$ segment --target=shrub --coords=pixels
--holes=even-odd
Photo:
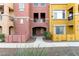
[[[4,38],[5,38],[4,34],[0,34],[0,42],[4,42]]]
[[[44,35],[46,39],[51,39],[51,35],[50,32],[44,32]]]
[[[47,56],[48,55],[46,50],[45,49],[41,49],[41,50],[34,48],[32,48],[27,50],[25,49],[24,51],[24,49],[20,51],[18,51],[16,52],[16,56]]]

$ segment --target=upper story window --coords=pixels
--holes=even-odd
[[[38,3],[34,3],[34,7],[38,7]]]
[[[41,6],[44,7],[47,5],[45,3],[41,3]]]
[[[0,6],[0,14],[4,14],[4,6]]]
[[[19,11],[24,11],[24,7],[25,9],[24,3],[19,3]]]
[[[65,10],[54,10],[53,13],[53,19],[65,19],[65,13],[66,15]]]

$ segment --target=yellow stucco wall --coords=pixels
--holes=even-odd
[[[52,35],[52,40],[55,41],[75,41],[79,40],[79,27],[78,29],[79,23],[79,15],[76,15],[77,12],[78,14],[78,4],[73,3],[69,3],[67,4],[51,4],[49,8],[50,12],[49,10],[49,18],[50,16],[49,20],[50,18],[49,25],[50,23],[49,30],[49,31]],[[52,18],[52,14],[53,12],[52,11],[54,10],[65,10],[66,12],[66,19],[62,20],[64,19],[59,19],[55,20]],[[63,25],[64,24],[66,28],[65,32],[67,33],[58,35],[54,33],[55,31],[54,27],[55,29],[54,25],[61,25],[59,26]],[[70,8],[73,7],[73,20],[69,21],[68,20],[68,13],[69,15],[68,10]],[[73,27],[72,28],[68,26],[73,25]]]

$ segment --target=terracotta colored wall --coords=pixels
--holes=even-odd
[[[27,41],[26,36],[24,35],[10,35],[6,37],[5,42],[10,43],[23,43]]]
[[[46,27],[48,30],[48,23],[47,22],[43,23],[35,23],[31,21],[30,20],[33,19],[33,13],[45,13],[46,14],[46,18],[50,18],[48,16],[48,10],[49,4],[45,4],[47,5],[44,7],[40,6],[42,5],[40,3],[38,7],[34,7],[33,3],[29,3],[28,5],[26,2],[25,6],[25,10],[22,12],[19,11],[19,5],[18,4],[14,4],[14,10],[15,8],[14,13],[16,17],[29,17],[29,20],[28,22],[26,18],[24,21],[24,24],[20,24],[20,19],[16,20],[15,21],[15,28],[16,34],[24,34],[22,35],[26,34],[27,38],[31,36],[32,32],[32,28],[35,27]],[[38,26],[39,25],[41,26]]]
[[[23,24],[20,23],[21,19],[17,18],[15,21],[15,28],[16,34],[21,34],[26,35],[26,39],[28,39],[30,35],[30,34],[29,25],[30,27],[29,19],[25,18],[23,21]],[[29,8],[30,10],[29,4],[25,4],[25,10],[22,12],[21,12],[17,9],[19,8],[18,4],[14,4],[14,10],[15,8],[14,12],[15,11],[14,13],[16,17],[29,17],[30,13],[28,12],[30,12]]]
[[[48,18],[48,10],[49,4],[45,4],[47,5],[44,7],[41,6],[41,2],[40,4],[39,2],[38,7],[34,7],[34,4],[31,4],[31,11],[32,9],[31,14],[32,19],[33,17],[33,13],[44,13],[42,12],[46,13],[46,18]]]
[[[26,3],[25,2],[25,7],[24,11],[20,12],[19,9],[19,4],[17,3],[15,4],[14,5],[15,15],[18,16],[29,16],[30,13],[28,12],[30,11],[29,9],[30,7],[29,8],[30,4]]]
[[[49,8],[49,4],[47,3],[45,7],[41,6],[41,3],[38,4],[38,7],[34,7],[34,6],[33,2],[30,7],[31,7],[30,15],[32,20],[33,18],[33,13],[39,13],[39,17],[40,17],[40,13],[45,13],[46,18],[48,18],[47,21],[47,22],[40,23],[32,22],[31,23],[31,34],[32,32],[32,28],[35,27],[43,27],[47,28],[48,31],[48,22],[49,18],[48,14]]]

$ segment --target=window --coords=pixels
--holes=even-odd
[[[10,35],[14,34],[14,28],[15,27],[11,26],[9,28],[9,33]]]
[[[57,10],[53,11],[53,19],[65,19],[65,11],[63,10]]]
[[[43,22],[45,22],[45,13],[40,13],[40,18],[42,19],[39,19]]]
[[[25,3],[19,3],[19,11],[24,11],[24,6],[25,8],[24,4]]]
[[[38,3],[34,3],[34,7],[38,7]]]
[[[24,20],[22,19],[20,19],[20,24],[23,24],[24,22]]]
[[[34,13],[33,15],[34,19],[38,19],[38,15],[39,17],[38,13]]]
[[[47,5],[45,3],[41,3],[41,6],[44,7]]]
[[[1,5],[0,8],[0,14],[4,14],[4,5]]]
[[[39,14],[37,13],[35,13],[33,14],[34,22],[37,22],[39,18]]]
[[[40,17],[41,19],[45,19],[45,13],[40,13]]]
[[[64,34],[64,26],[56,26],[56,30],[55,28],[56,31],[56,34]]]
[[[0,26],[0,33],[2,33],[2,26]]]

